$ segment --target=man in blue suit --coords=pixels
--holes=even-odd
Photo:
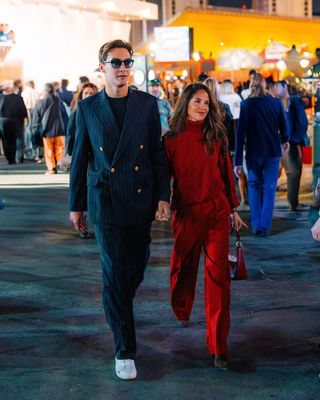
[[[97,241],[100,252],[103,275],[103,301],[106,318],[113,332],[115,341],[115,359],[117,376],[122,379],[134,379],[137,373],[135,365],[136,343],[133,309],[133,299],[136,291],[143,278],[145,267],[149,257],[149,251],[151,223],[155,216],[157,220],[168,220],[170,188],[165,158],[161,140],[161,127],[156,98],[146,93],[129,89],[128,84],[130,70],[133,64],[132,56],[133,52],[131,45],[121,40],[114,40],[103,45],[99,51],[99,68],[105,77],[105,89],[79,103],[77,108],[76,135],[70,174],[70,218],[77,230],[86,231],[84,212],[88,209],[89,217],[94,224]]]

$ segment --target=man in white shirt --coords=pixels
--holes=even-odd
[[[25,154],[26,158],[30,159],[34,159],[37,155],[37,150],[32,144],[32,139],[31,141],[32,134],[31,129],[32,113],[39,96],[35,89],[35,85],[33,81],[27,81],[21,94],[28,112],[28,119],[29,123],[26,127],[25,136]]]
[[[250,87],[254,77],[256,75],[256,71],[252,69],[252,70],[249,71],[249,86],[248,88],[241,91],[241,96],[243,100],[246,100],[249,96],[251,93],[251,87]]]

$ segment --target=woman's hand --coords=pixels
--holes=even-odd
[[[242,166],[235,166],[234,169],[234,173],[238,179],[242,178],[240,177],[244,175],[244,170]]]
[[[237,211],[233,211],[231,215],[232,226],[235,231],[239,231],[242,227],[243,226],[247,228],[249,228],[248,227],[244,221],[241,218],[238,212]]]
[[[155,219],[158,221],[168,221],[170,216],[170,205],[168,202],[164,201],[159,201],[158,206],[158,208],[155,214]]]

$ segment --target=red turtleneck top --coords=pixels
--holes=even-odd
[[[182,209],[193,205],[212,201],[214,204],[223,192],[227,198],[231,209],[237,207],[239,203],[235,190],[235,186],[231,162],[228,153],[224,154],[219,143],[213,140],[213,152],[211,155],[202,140],[204,136],[202,129],[204,123],[187,120],[185,128],[180,134],[174,137],[170,136],[165,137],[164,142],[170,173],[174,180],[173,185],[172,209]]]

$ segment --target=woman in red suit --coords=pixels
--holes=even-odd
[[[174,236],[174,245],[171,262],[170,281],[171,300],[174,313],[183,326],[188,325],[194,299],[198,266],[202,247],[205,254],[205,306],[207,330],[207,342],[208,350],[213,356],[215,366],[225,369],[228,367],[227,350],[227,340],[230,322],[230,272],[228,258],[230,223],[230,216],[235,229],[240,229],[243,223],[236,208],[240,204],[236,195],[232,168],[228,153],[226,135],[217,104],[207,87],[199,82],[186,87],[178,102],[164,141],[170,173],[173,180],[173,193],[171,207],[173,212],[171,224]]]

